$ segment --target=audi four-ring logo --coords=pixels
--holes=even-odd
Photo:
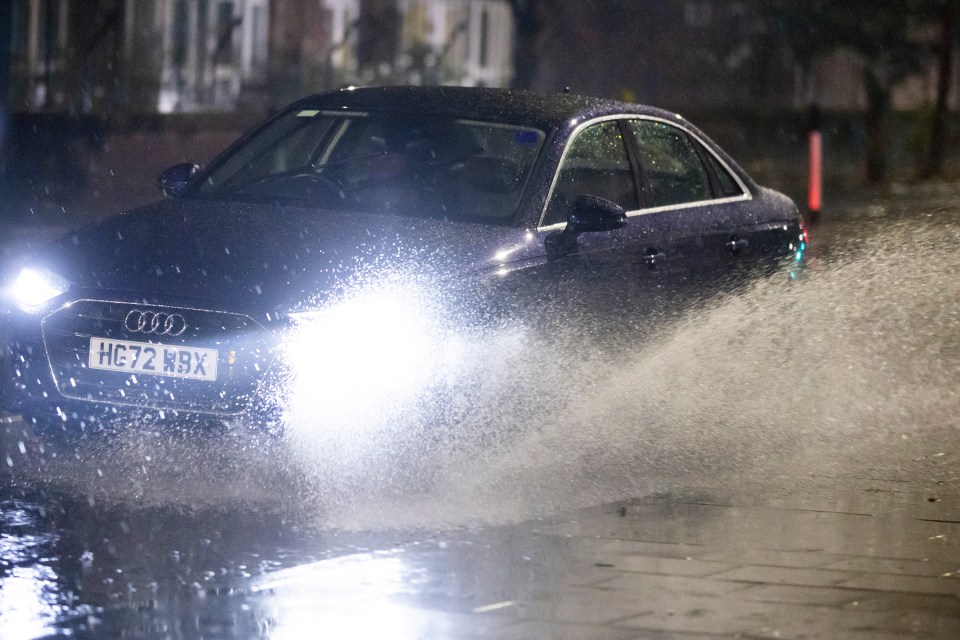
[[[181,315],[173,313],[132,310],[125,316],[124,326],[127,331],[137,333],[172,336],[181,336],[188,328],[186,321]]]

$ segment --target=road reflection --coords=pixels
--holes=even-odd
[[[280,540],[295,541],[295,531],[274,514],[258,517],[243,508],[211,510],[179,507],[130,510],[123,506],[97,503],[93,498],[46,489],[16,489],[0,476],[0,634],[0,639],[23,640],[59,635],[114,638],[153,637],[186,638],[211,633],[234,638],[269,637],[273,624],[263,625],[247,605],[232,612],[238,594],[251,597],[249,578],[292,564],[301,552],[288,552]],[[210,615],[196,615],[201,609]]]
[[[38,532],[37,506],[8,501],[0,504],[0,595],[0,637],[19,638],[33,638],[52,633],[56,622],[73,613],[64,602],[59,576],[54,566],[59,561],[52,550],[57,540],[56,534]]]
[[[290,639],[327,635],[333,637],[412,639],[427,637],[456,637],[469,608],[458,604],[450,612],[451,583],[482,581],[475,572],[458,578],[451,567],[430,565],[446,552],[446,543],[395,541],[396,532],[366,533],[326,531],[275,512],[256,511],[240,505],[221,508],[173,506],[135,509],[49,489],[16,490],[5,483],[0,492],[2,515],[0,551],[0,639],[25,640],[63,635],[86,638],[193,638],[198,637]],[[481,628],[485,620],[467,620],[470,628]],[[452,588],[458,594],[467,584]]]
[[[295,639],[315,636],[319,633],[333,637],[382,638],[412,639],[426,637],[436,630],[436,620],[426,612],[399,602],[398,597],[409,590],[410,583],[415,581],[415,570],[407,566],[398,552],[354,554],[280,570],[253,582],[252,593],[264,596],[257,601],[256,608],[270,638],[277,640]]]

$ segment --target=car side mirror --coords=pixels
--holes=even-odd
[[[573,203],[567,221],[565,233],[570,234],[577,234],[583,232],[598,232],[615,230],[627,225],[627,217],[624,208],[613,202],[596,196],[586,195],[580,195]]]
[[[175,165],[163,171],[158,180],[157,185],[165,196],[172,197],[177,195],[183,191],[200,169],[199,165],[187,162]]]
[[[592,232],[611,231],[624,227],[627,223],[627,217],[624,209],[618,204],[596,196],[581,195],[571,204],[567,219],[567,224],[563,231],[555,232],[548,235],[544,241],[548,257],[553,258],[559,258],[568,255],[577,249],[577,235],[584,232]]]

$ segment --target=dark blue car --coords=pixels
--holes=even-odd
[[[458,339],[490,325],[563,323],[567,311],[587,309],[588,314],[626,316],[643,307],[652,290],[688,286],[693,273],[728,271],[759,260],[795,259],[803,251],[803,232],[795,205],[781,194],[758,185],[704,134],[676,114],[638,105],[571,95],[543,95],[490,88],[354,88],[307,98],[278,113],[229,148],[205,169],[180,164],[161,175],[160,185],[170,198],[83,228],[35,256],[4,293],[1,409],[31,417],[51,416],[64,424],[92,424],[92,415],[135,407],[162,415],[183,413],[225,416],[287,410],[301,402],[350,401],[351,388],[382,389],[385,399],[445,380],[460,358],[471,358]]]

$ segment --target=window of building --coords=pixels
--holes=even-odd
[[[236,26],[233,16],[233,1],[225,1],[219,3],[217,7],[217,28],[218,40],[214,58],[216,64],[225,65],[229,65],[233,63],[234,48],[233,44],[233,33]]]
[[[188,8],[187,0],[178,0],[174,3],[173,30],[173,62],[174,66],[181,68],[185,65],[188,53],[188,39],[189,31]]]
[[[258,69],[265,68],[267,62],[268,50],[268,21],[267,8],[264,6],[257,6],[253,8],[252,19],[253,19],[252,36],[253,36],[251,61],[253,67]]]
[[[30,19],[29,18],[29,6],[27,0],[14,0],[12,7],[12,27],[11,52],[14,57],[26,57],[28,50],[28,39]]]
[[[479,62],[481,67],[487,67],[489,63],[489,39],[489,26],[490,19],[489,12],[485,9],[481,12],[480,35],[480,51]]]
[[[196,36],[197,50],[196,60],[197,78],[204,78],[207,65],[208,53],[210,46],[209,39],[209,9],[208,0],[197,0],[196,5],[197,17]]]

